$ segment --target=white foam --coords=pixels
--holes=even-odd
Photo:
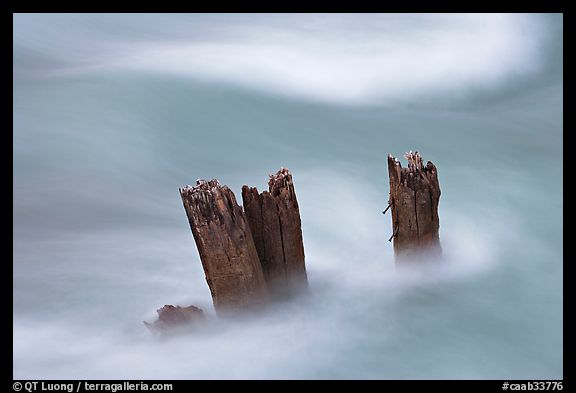
[[[123,69],[172,74],[211,81],[219,81],[262,90],[272,93],[338,103],[363,103],[374,100],[389,101],[401,100],[439,92],[458,93],[470,88],[493,87],[510,77],[527,74],[539,70],[542,29],[537,16],[517,14],[422,15],[414,20],[415,16],[381,15],[373,17],[359,16],[317,16],[322,22],[320,27],[311,30],[308,19],[296,20],[292,25],[274,26],[274,18],[267,24],[255,26],[237,25],[224,26],[228,32],[225,36],[201,40],[155,41],[151,43],[130,44],[116,43],[115,57],[104,61],[97,66],[109,69]],[[402,19],[409,27],[399,28],[397,19]]]

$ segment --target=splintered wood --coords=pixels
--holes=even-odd
[[[307,288],[307,280],[300,214],[291,174],[287,169],[282,168],[275,175],[270,175],[269,183],[269,190],[261,193],[254,187],[243,186],[242,191],[243,204],[257,250],[264,272],[270,293],[276,299],[288,298],[301,292]]]
[[[232,191],[226,186],[220,186],[217,180],[198,180],[196,185],[180,188],[180,192],[190,225],[199,253],[216,311],[220,313],[230,311],[244,309],[252,309],[267,302],[268,292],[261,265],[244,212],[238,205]]]
[[[291,173],[283,168],[269,178],[269,190],[259,194],[257,189],[245,186],[241,189],[245,212],[237,203],[233,192],[226,186],[220,186],[217,180],[198,180],[196,185],[180,188],[180,192],[212,296],[215,308],[219,312],[253,308],[265,304],[271,298],[286,299],[307,289],[307,283],[300,215]]]
[[[441,254],[441,248],[439,240],[439,228],[438,205],[441,192],[439,186],[436,166],[429,160],[424,168],[421,154],[411,151],[404,156],[408,161],[408,168],[402,168],[401,163],[391,155],[388,156],[388,166],[390,186],[390,193],[388,205],[391,209],[393,234],[389,240],[393,240],[396,261],[422,260],[437,257]]]

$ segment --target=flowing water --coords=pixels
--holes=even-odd
[[[562,15],[401,15],[292,15],[16,14],[14,18],[14,65],[13,324],[14,378],[119,378],[142,379],[242,378],[525,379],[562,378],[563,353],[562,324],[562,142],[563,122]],[[242,184],[265,188],[268,175],[283,166],[292,171],[301,212],[310,294],[292,302],[277,305],[268,313],[241,321],[216,320],[204,275],[177,188],[201,178],[216,178],[231,187],[240,203]],[[415,149],[437,165],[442,193],[439,209],[444,265],[415,271],[395,270],[389,216],[381,213],[388,199],[387,154],[398,156]],[[198,305],[211,318],[208,328],[163,340],[152,336],[141,322],[155,318],[155,310],[165,304]]]

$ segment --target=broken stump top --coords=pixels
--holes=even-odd
[[[408,166],[403,169],[401,162],[389,153],[388,158],[389,173],[391,182],[393,181],[395,185],[403,185],[415,191],[420,186],[417,180],[421,179],[425,181],[426,185],[430,187],[436,197],[439,197],[441,193],[437,178],[437,170],[435,165],[430,161],[427,162],[426,166],[423,165],[423,160],[420,154],[421,153],[409,151],[403,155],[408,161]]]

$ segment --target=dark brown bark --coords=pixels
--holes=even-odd
[[[233,192],[226,186],[220,186],[217,180],[207,181],[199,180],[194,187],[189,186],[181,188],[180,192],[212,296],[215,308],[218,313],[243,309],[254,308],[263,304],[268,300],[268,293],[262,269],[250,230],[244,213],[237,203]]]
[[[403,168],[398,160],[392,156],[388,155],[388,164],[390,187],[389,205],[391,205],[394,248],[396,260],[420,260],[438,256],[442,253],[439,238],[439,226],[438,205],[441,192],[439,186],[436,168],[432,162],[428,161],[426,167],[423,166],[420,154],[409,152],[405,156],[408,160],[408,168]]]
[[[260,260],[263,268],[269,291],[274,298],[284,298],[292,296],[301,292],[307,288],[307,280],[300,214],[291,174],[287,169],[283,168],[275,174],[270,176],[269,185],[269,190],[259,194],[257,188],[253,187],[243,186],[242,191],[243,204]]]

